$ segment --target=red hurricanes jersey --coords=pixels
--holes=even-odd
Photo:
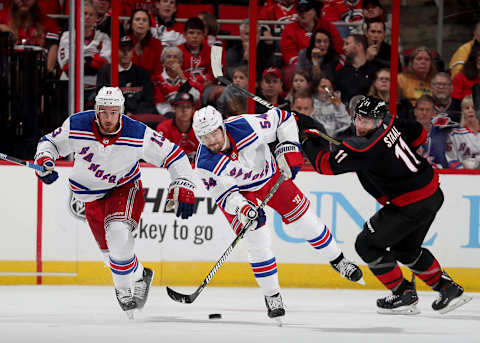
[[[164,70],[161,74],[157,74],[152,76],[152,80],[154,87],[154,100],[155,104],[173,101],[179,89],[182,84],[180,78],[172,79],[169,78],[167,73]],[[203,85],[199,83],[192,79],[188,81],[192,88],[188,92],[192,95],[195,101],[198,101],[200,98],[200,94],[203,89]]]
[[[173,142],[182,148],[184,152],[188,155],[190,161],[193,162],[195,158],[195,154],[199,143],[198,142],[194,133],[193,129],[191,128],[186,132],[180,132],[176,126],[173,119],[170,119],[161,123],[157,127],[157,132],[159,132],[166,138],[170,141]]]
[[[354,18],[360,19],[362,18],[363,0],[324,0],[322,10],[322,19],[329,21],[336,21],[340,20],[353,21],[356,19]]]
[[[296,2],[291,5],[286,7],[281,4],[277,2],[266,4],[261,10],[258,19],[260,20],[291,21],[291,22],[295,21],[297,17],[296,8]],[[273,25],[273,33],[276,35],[280,35],[283,30],[283,25]]]
[[[210,60],[211,47],[203,43],[200,52],[196,55],[192,54],[186,46],[186,44],[181,44],[183,45],[178,46],[182,52],[183,56],[183,63],[182,68],[188,78],[193,80],[199,83],[203,84],[208,81],[213,81],[214,79],[213,73],[211,67],[211,58]]]

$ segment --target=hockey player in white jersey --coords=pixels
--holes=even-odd
[[[303,164],[303,157],[299,148],[299,138],[295,119],[291,113],[279,110],[271,110],[264,114],[248,114],[229,118],[224,122],[220,113],[213,106],[207,106],[195,112],[192,125],[200,144],[197,152],[196,169],[206,187],[213,195],[236,234],[253,218],[254,222],[245,236],[248,250],[248,258],[258,284],[263,289],[268,317],[278,319],[284,315],[285,311],[281,297],[275,256],[271,248],[270,231],[264,226],[266,219],[264,211],[257,208],[258,200],[263,200],[282,173],[287,177],[267,204],[282,216],[283,222],[290,225],[317,250],[321,258],[330,262],[333,268],[343,276],[352,281],[363,281],[361,269],[345,258],[327,227],[319,221],[307,198],[292,181]],[[271,153],[268,144],[279,140],[275,150],[275,158]]]
[[[182,149],[148,127],[123,115],[124,107],[124,98],[120,89],[116,87],[103,87],[96,96],[95,110],[77,113],[66,119],[63,125],[40,139],[34,161],[48,170],[37,174],[43,182],[50,184],[59,177],[53,166],[57,158],[74,153],[74,165],[69,179],[70,187],[76,198],[85,202],[85,212],[88,223],[100,249],[108,258],[118,302],[129,318],[133,319],[134,310],[143,308],[147,299],[149,290],[154,274],[152,270],[143,266],[134,253],[134,239],[132,232],[137,226],[145,203],[140,174],[139,161],[144,160],[157,166],[167,168],[173,181],[168,189],[167,208],[175,210],[177,217],[188,218],[193,214],[195,200],[194,191],[196,186],[192,181],[193,172],[188,159]]]

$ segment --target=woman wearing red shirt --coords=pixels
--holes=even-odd
[[[150,31],[151,25],[150,17],[147,11],[140,9],[133,10],[130,20],[131,24],[130,37],[135,44],[133,58],[133,63],[142,67],[151,73],[150,75],[158,74],[162,72],[161,58],[162,48],[163,50],[161,41],[153,37]]]
[[[473,85],[477,83],[480,84],[480,50],[476,49],[472,49],[471,53],[469,54],[468,58],[460,72],[457,73],[453,79],[453,87],[452,98],[456,99],[461,100],[466,96],[472,94],[472,89]]]

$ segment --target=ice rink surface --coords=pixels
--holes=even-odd
[[[448,342],[480,342],[480,293],[469,293],[474,296],[472,301],[450,313],[443,315],[432,312],[430,305],[437,295],[432,292],[419,292],[421,314],[413,316],[391,316],[376,314],[375,298],[387,295],[386,291],[321,290],[313,289],[283,289],[282,293],[287,310],[283,326],[279,328],[275,322],[267,317],[263,297],[259,288],[225,288],[207,287],[193,304],[181,304],[173,302],[166,293],[165,287],[153,287],[148,301],[142,312],[136,312],[134,321],[129,321],[118,305],[112,287],[80,286],[0,286],[0,343],[24,342],[35,343],[49,342],[75,343],[100,342],[159,343],[182,342],[202,343],[222,342],[227,343],[238,342],[247,343],[308,342],[329,343],[336,342],[361,343],[386,342],[431,343]],[[209,313],[222,313],[222,319],[208,320]],[[192,293],[195,287],[173,288],[178,291]]]

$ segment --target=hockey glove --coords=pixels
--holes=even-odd
[[[284,176],[293,180],[300,169],[304,162],[303,156],[300,150],[299,145],[292,142],[287,141],[278,144],[275,149],[274,155],[275,155],[277,163],[280,169]]]
[[[251,201],[245,201],[239,208],[237,212],[237,220],[241,223],[241,228],[245,227],[248,223],[252,222],[248,228],[253,231],[263,226],[266,221],[266,217],[265,213],[263,209],[258,209]]]
[[[185,219],[189,218],[193,214],[195,202],[195,194],[194,196],[195,185],[190,181],[186,179],[182,178],[176,178],[170,185],[168,191],[167,202],[166,209],[169,211],[173,210],[176,212],[176,216]]]
[[[36,171],[36,174],[39,179],[46,184],[50,184],[54,182],[58,179],[58,173],[54,170],[55,164],[52,158],[48,156],[42,156],[44,157],[39,157],[35,160],[35,164],[43,166],[46,170],[44,172],[38,171]]]

